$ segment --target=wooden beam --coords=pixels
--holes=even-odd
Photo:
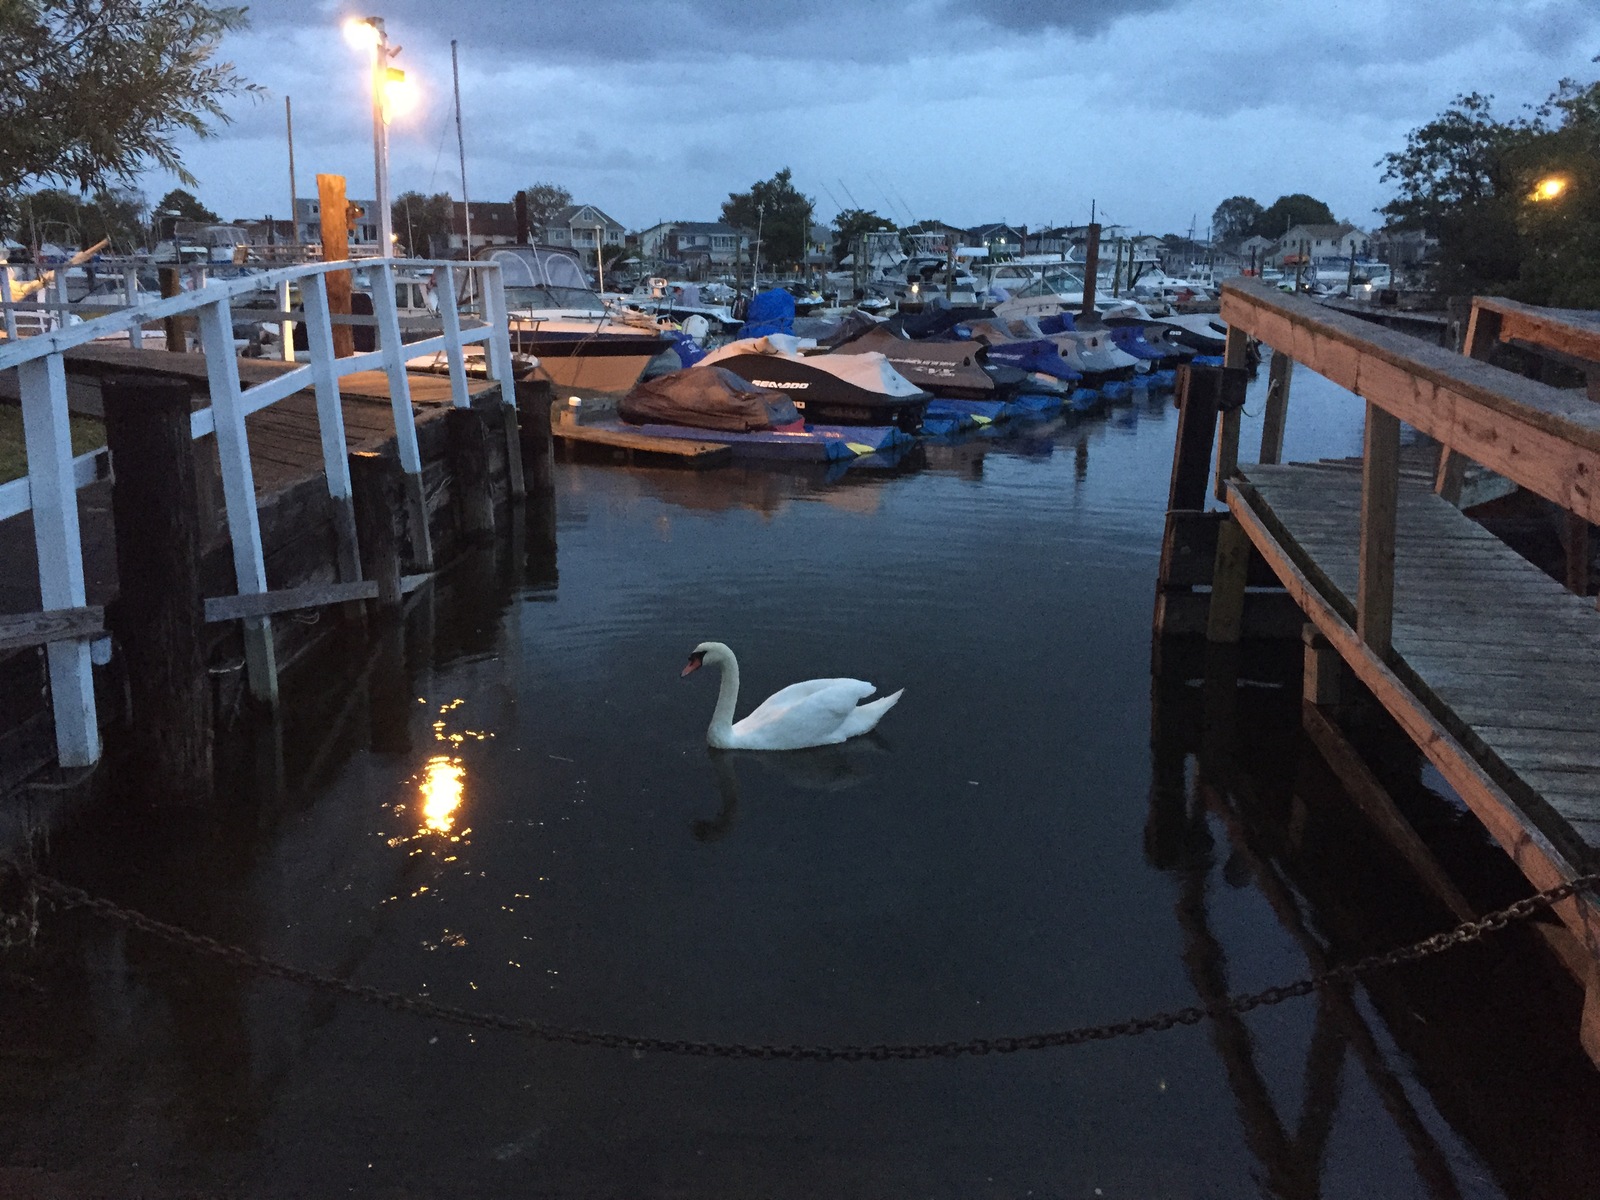
[[[1375,655],[1294,562],[1253,507],[1247,488],[1235,483],[1228,487],[1228,505],[1232,513],[1287,589],[1356,675],[1460,796],[1537,890],[1556,886],[1583,873],[1530,819],[1382,659]],[[1594,955],[1600,947],[1600,912],[1591,896],[1556,904],[1555,911]]]
[[[1282,294],[1251,281],[1229,280],[1222,288],[1221,317],[1341,386],[1373,402],[1425,434],[1524,487],[1595,523],[1600,517],[1600,409],[1581,394],[1566,392],[1328,309],[1302,298]]]
[[[1592,363],[1600,363],[1600,324],[1589,313],[1537,307],[1498,297],[1474,297],[1469,332],[1481,313],[1494,318],[1494,335],[1499,341],[1520,340]]]
[[[1215,493],[1217,500],[1224,497],[1224,481],[1237,470],[1239,441],[1242,418],[1242,405],[1222,405],[1218,436],[1216,485]],[[1225,341],[1223,367],[1238,370],[1245,369],[1249,338],[1245,331],[1230,326]]]
[[[378,583],[370,580],[360,580],[352,582],[311,584],[289,589],[204,599],[205,620],[209,623],[268,616],[276,613],[377,598],[379,591]]]
[[[1169,487],[1168,510],[1202,510],[1206,503],[1206,487],[1209,476],[1220,392],[1220,386],[1211,368],[1182,365],[1177,368],[1175,386],[1175,404],[1179,413],[1173,469]]]
[[[1304,660],[1302,694],[1305,704],[1320,707],[1331,707],[1339,703],[1341,698],[1341,662],[1327,638],[1312,624],[1307,624],[1301,633],[1304,646]]]
[[[332,174],[318,174],[316,178],[319,203],[319,216],[322,232],[322,258],[326,263],[348,259],[348,215],[345,176]],[[351,316],[352,274],[341,270],[324,275],[329,316],[334,318]],[[341,322],[332,322],[331,335],[336,357],[350,357],[355,353],[353,328]]]
[[[1207,628],[1207,640],[1214,643],[1233,644],[1240,640],[1248,569],[1251,556],[1250,542],[1235,520],[1224,520],[1218,530],[1216,554],[1213,567],[1210,605]]]
[[[97,638],[104,633],[104,609],[99,606],[80,607],[0,616],[0,651],[33,647],[60,641]]]
[[[1378,655],[1385,656],[1390,652],[1393,624],[1394,567],[1399,468],[1399,419],[1370,401],[1366,405],[1363,464],[1358,585],[1356,600],[1358,631],[1363,641]]]

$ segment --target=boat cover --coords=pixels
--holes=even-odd
[[[835,349],[835,355],[855,355],[874,352],[883,354],[899,373],[922,388],[935,394],[968,399],[984,399],[993,393],[995,383],[978,362],[985,348],[972,341],[910,341],[878,325]]]
[[[760,337],[770,334],[792,334],[795,311],[795,297],[785,289],[775,288],[757,294],[750,300],[745,316],[745,322],[740,332],[741,339]]]
[[[898,313],[885,323],[891,330],[912,339],[921,339],[945,335],[959,325],[993,315],[989,308],[973,306],[942,307],[931,307],[920,313]]]
[[[819,346],[829,349],[836,349],[876,328],[882,324],[881,320],[859,309],[854,309],[839,321],[821,333],[817,340]]]
[[[699,365],[639,383],[618,403],[618,415],[631,424],[666,424],[734,432],[761,431],[798,425],[801,419],[790,398],[780,391],[757,387],[732,372],[719,367]]]
[[[728,364],[731,360],[744,359],[749,362],[753,356],[782,359],[825,373],[855,387],[888,397],[913,397],[925,395],[923,390],[899,373],[881,353],[800,355],[798,340],[791,337],[769,336],[755,339],[731,342],[707,354],[701,365]]]

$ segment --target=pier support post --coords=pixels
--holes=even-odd
[[[549,382],[540,380],[520,380],[515,383],[515,389],[521,456],[524,467],[527,494],[535,497],[551,495],[554,491],[554,475],[553,438],[551,428],[551,407],[553,400],[553,389]]]
[[[1248,571],[1252,547],[1249,538],[1237,521],[1229,517],[1219,527],[1213,573],[1207,628],[1207,641],[1219,644],[1233,644],[1240,641]]]
[[[398,612],[401,602],[400,557],[393,516],[399,497],[398,470],[394,461],[379,452],[357,451],[349,455],[352,496],[362,576],[377,583],[378,595],[373,604],[376,612],[390,614]]]
[[[185,330],[185,318],[177,315],[163,319],[165,348],[169,352],[182,353],[187,351],[187,340]],[[179,295],[181,291],[181,279],[179,267],[160,267],[159,272],[160,295],[164,298],[170,298]]]
[[[1237,470],[1239,442],[1243,407],[1241,393],[1238,405],[1222,404],[1221,419],[1218,431],[1215,495],[1218,500],[1225,499],[1225,481]],[[1224,369],[1234,369],[1242,371],[1246,364],[1246,356],[1249,338],[1244,330],[1230,327],[1226,335],[1224,355]]]
[[[147,800],[165,806],[198,807],[211,801],[213,787],[213,725],[204,644],[204,612],[200,578],[199,519],[194,448],[190,428],[190,388],[186,381],[146,376],[112,376],[102,387],[107,443],[116,471],[112,497],[119,593],[112,607],[112,625],[120,648],[131,697],[132,725],[128,776]]]
[[[1313,624],[1307,623],[1301,632],[1304,648],[1303,698],[1306,703],[1322,708],[1331,707],[1339,703],[1342,660],[1327,638]]]
[[[1263,464],[1276,464],[1281,462],[1287,410],[1294,363],[1292,358],[1284,351],[1274,350],[1270,361],[1268,384],[1262,430],[1259,462]]]
[[[445,414],[448,449],[457,517],[461,535],[465,541],[482,541],[493,537],[494,530],[494,508],[489,465],[489,435],[483,415],[470,408],[453,408]]]
[[[1398,490],[1399,452],[1399,419],[1368,400],[1364,438],[1357,607],[1357,631],[1363,642],[1382,658],[1389,654],[1392,636],[1395,548]]]

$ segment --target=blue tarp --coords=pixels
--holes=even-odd
[[[794,334],[795,297],[785,289],[776,288],[756,294],[750,301],[745,316],[745,322],[739,333],[740,340],[765,336],[772,334]]]
[[[1048,375],[1064,380],[1079,380],[1083,376],[1062,358],[1056,344],[1048,339],[1032,339],[1028,340],[991,345],[987,348],[986,361]]]
[[[1038,318],[1037,323],[1041,331],[1048,335],[1075,331],[1074,318],[1070,312],[1063,311]]]
[[[1154,361],[1167,357],[1165,353],[1152,346],[1145,340],[1143,326],[1113,326],[1109,331],[1112,342],[1119,349],[1135,357]]]

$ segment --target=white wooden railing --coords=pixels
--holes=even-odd
[[[349,506],[351,490],[339,379],[358,371],[382,370],[387,377],[398,451],[413,509],[422,502],[421,464],[406,365],[409,358],[444,353],[455,406],[469,405],[464,347],[482,342],[487,378],[500,386],[502,404],[514,406],[513,372],[502,278],[496,264],[419,260],[366,260],[361,267],[371,277],[378,349],[348,357],[335,357],[326,277],[351,268],[350,262],[301,264],[208,285],[170,298],[153,299],[82,322],[18,338],[9,327],[0,346],[0,371],[17,371],[29,474],[0,487],[0,521],[32,511],[43,613],[33,643],[45,643],[60,765],[81,767],[98,761],[101,749],[94,703],[90,643],[102,635],[81,616],[87,608],[76,490],[100,476],[100,451],[72,457],[64,352],[128,331],[136,348],[141,325],[187,314],[195,315],[209,383],[210,404],[190,417],[193,437],[215,434],[239,595],[265,595],[267,586],[246,422],[248,416],[308,387],[314,391],[327,487],[337,503]],[[233,330],[235,301],[267,289],[277,293],[282,310],[290,284],[300,286],[308,348],[302,364],[246,389],[241,383]],[[398,270],[439,272],[440,335],[404,343],[394,286]],[[269,616],[245,617],[245,639],[252,691],[276,696]],[[457,274],[476,272],[482,317],[464,323],[457,305]],[[426,512],[412,514],[414,537],[418,516],[426,550]],[[0,649],[25,643],[27,637],[0,638]],[[242,309],[240,320],[259,319]]]

